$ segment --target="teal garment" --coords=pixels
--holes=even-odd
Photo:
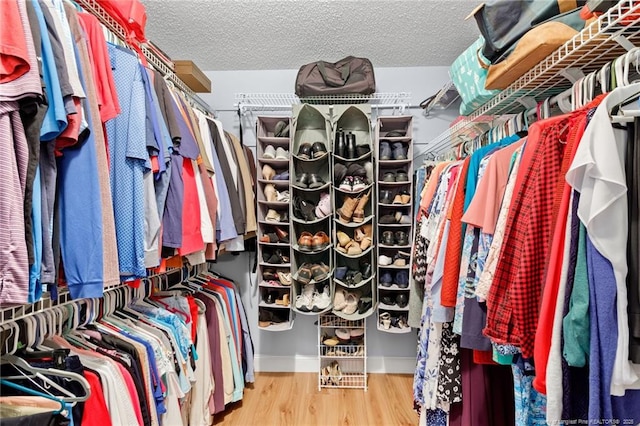
[[[569,366],[576,367],[584,367],[587,363],[590,346],[589,289],[587,265],[586,242],[586,230],[583,224],[580,222],[577,259],[573,287],[570,298],[568,314],[563,318],[563,336],[564,342],[563,355]]]

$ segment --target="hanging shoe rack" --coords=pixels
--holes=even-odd
[[[371,95],[331,95],[300,98],[294,94],[290,93],[237,93],[235,96],[236,102],[234,106],[239,110],[242,115],[252,112],[277,111],[286,111],[291,110],[293,104],[307,103],[318,105],[327,105],[356,104],[365,103],[370,104],[372,108],[398,110],[400,114],[404,113],[405,109],[409,107],[409,101],[411,98],[411,93],[405,92],[399,92],[395,93],[375,93]]]
[[[459,121],[428,143],[420,153],[416,153],[416,157],[426,153],[441,154],[495,125],[500,116],[507,114],[516,114],[532,107],[538,102],[562,92],[570,87],[582,75],[596,70],[632,48],[640,45],[640,0],[622,0],[549,56],[473,113]]]

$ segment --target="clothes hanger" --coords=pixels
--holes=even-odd
[[[53,411],[53,413],[57,414],[61,414],[66,410],[66,406],[65,402],[61,399],[45,393],[39,392],[35,390],[9,381],[3,378],[0,378],[0,384],[19,391],[32,396],[36,396],[44,398],[50,400],[54,401],[60,404],[60,409]]]
[[[90,386],[86,379],[80,374],[52,368],[44,368],[34,367],[27,363],[25,360],[14,355],[5,355],[0,358],[0,365],[11,365],[22,375],[16,376],[4,376],[3,378],[9,380],[23,379],[26,378],[45,391],[33,378],[37,378],[43,382],[48,387],[54,388],[66,396],[60,398],[64,401],[69,403],[82,402],[87,400],[90,395]],[[78,382],[83,387],[84,395],[80,396],[75,395],[47,377],[50,376],[60,377],[69,380]]]

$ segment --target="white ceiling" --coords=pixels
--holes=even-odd
[[[174,59],[191,59],[203,70],[297,69],[304,64],[319,60],[336,61],[347,55],[368,57],[375,67],[448,66],[468,46],[477,38],[478,32],[474,20],[463,21],[480,0],[223,0],[142,0],[147,9],[147,37]]]

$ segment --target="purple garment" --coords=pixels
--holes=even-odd
[[[473,350],[461,349],[462,387],[462,406],[461,425],[486,426],[510,426],[515,424],[514,399],[514,388],[512,372],[510,367],[504,366],[485,365],[475,364],[473,360]]]
[[[589,372],[588,367],[570,367],[563,356],[561,360],[562,371],[563,397],[563,408],[562,419],[581,420],[587,421],[588,417],[589,385]],[[581,223],[577,215],[580,193],[574,190],[573,193],[571,227],[569,258],[569,262],[562,318],[567,317],[570,307],[571,294],[573,289],[578,255],[579,239]],[[564,346],[565,342],[563,337],[561,341],[561,350],[564,355]]]
[[[193,296],[205,303],[206,308],[205,317],[207,324],[207,328],[209,335],[209,345],[210,349],[212,370],[215,386],[213,397],[213,403],[216,411],[211,414],[216,414],[224,411],[225,406],[224,399],[224,389],[223,380],[222,361],[220,349],[221,349],[221,337],[219,331],[218,319],[215,302],[206,293],[197,293]]]
[[[627,390],[624,397],[611,397],[610,391],[618,337],[616,301],[616,282],[612,265],[605,257],[600,254],[588,237],[587,240],[587,259],[589,279],[590,301],[589,309],[591,334],[589,392],[589,421],[597,421],[604,419],[630,420],[634,425],[640,422],[640,391]]]

